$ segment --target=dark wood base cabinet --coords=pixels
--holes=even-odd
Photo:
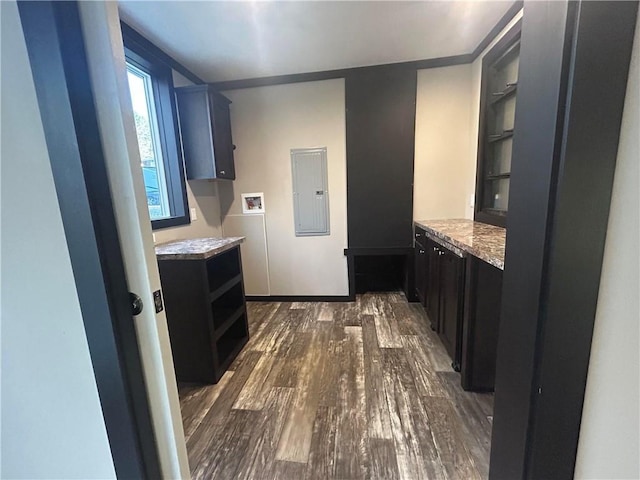
[[[498,335],[500,314],[503,271],[475,257],[469,257],[467,264],[464,313],[462,336],[461,379],[464,390],[483,391],[494,391]]]
[[[426,236],[424,230],[417,228],[415,234],[415,276],[416,294],[424,307],[431,324],[431,328],[438,333],[452,360],[452,367],[458,372],[460,368],[461,350],[461,334],[464,292],[465,259],[436,243]]]
[[[439,303],[439,326],[438,333],[452,360],[452,366],[456,371],[460,371],[461,351],[461,337],[464,291],[465,258],[460,257],[445,248],[439,247],[437,251],[440,258],[438,263],[439,273],[439,288],[440,292]]]
[[[249,335],[239,246],[206,260],[196,259],[174,259],[158,260],[173,358],[177,380],[183,382],[217,383],[230,364],[247,342]]]
[[[503,271],[471,255],[464,258],[427,237],[423,229],[416,227],[414,257],[416,295],[424,307],[433,330],[437,332],[452,360],[453,369],[461,372],[461,383],[464,390],[481,391],[494,391],[494,386]]]

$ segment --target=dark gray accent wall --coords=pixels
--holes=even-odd
[[[415,112],[417,74],[414,69],[404,69],[380,67],[363,70],[347,77],[345,82],[346,96],[347,204],[348,232],[348,248],[395,248],[412,246],[413,178],[414,160]]]

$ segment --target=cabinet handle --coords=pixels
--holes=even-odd
[[[444,255],[445,252],[443,251],[439,251],[438,254],[440,255]]]
[[[223,175],[226,173],[223,169],[221,172],[220,170],[220,174]]]
[[[420,254],[424,254],[426,252],[424,250],[420,249],[419,252]]]
[[[421,234],[420,233],[416,233],[415,236],[417,238],[421,236]]]
[[[434,246],[433,249],[434,252],[439,250],[438,249],[438,248]]]

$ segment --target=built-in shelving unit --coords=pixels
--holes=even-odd
[[[515,130],[515,115],[517,100],[519,58],[520,46],[520,26],[518,22],[487,54],[483,59],[477,177],[476,190],[476,220],[500,226],[505,226],[508,207],[513,139]]]
[[[178,381],[187,382],[216,383],[248,340],[249,335],[239,246],[207,259],[167,259],[159,261],[167,318],[176,374]]]

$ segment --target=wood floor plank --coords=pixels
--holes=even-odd
[[[309,332],[313,330],[317,326],[318,320],[317,321],[318,313],[320,308],[318,303],[311,303],[313,304],[308,304],[307,308],[301,311],[302,313],[300,320],[298,324],[298,331],[305,332]]]
[[[342,327],[349,326],[361,326],[361,315],[359,311],[357,302],[341,302],[336,304],[334,318],[335,324]]]
[[[264,405],[264,409],[253,427],[247,447],[234,478],[250,480],[261,477],[264,473],[272,471],[279,439],[295,392],[290,388],[273,388],[267,395]]]
[[[400,291],[395,291],[397,292],[385,292],[387,296],[386,300],[390,303],[399,303],[406,304],[407,302],[404,292]]]
[[[377,313],[376,304],[376,295],[373,293],[365,293],[357,296],[356,306],[356,310],[358,315],[373,315]]]
[[[200,425],[202,421],[220,395],[226,388],[235,373],[227,370],[217,384],[213,385],[200,386],[197,390],[197,394],[189,396],[181,401],[181,409],[184,429],[185,441],[188,441],[191,436]]]
[[[305,476],[306,479],[319,480],[325,480],[333,477],[333,473],[336,450],[336,439],[337,413],[335,407],[319,406],[313,428],[312,441]]]
[[[336,452],[334,477],[338,478],[359,479],[368,477],[368,446],[366,440],[367,431],[364,368],[363,335],[361,327],[344,327],[345,333],[344,353],[338,393],[338,420],[336,430],[336,441],[340,447]]]
[[[303,479],[306,471],[306,464],[302,463],[278,460],[274,462],[273,468],[264,478],[271,480],[292,480]]]
[[[423,396],[444,397],[448,396],[446,391],[432,364],[423,340],[416,336],[402,336],[402,342],[408,361],[419,395]]]
[[[261,410],[264,406],[266,398],[274,379],[274,375],[271,375],[276,359],[273,355],[262,354],[235,401],[232,407],[234,409]]]
[[[295,397],[282,433],[280,439],[276,455],[277,460],[306,463],[309,453],[314,422],[319,402],[320,382],[324,365],[327,360],[324,354],[329,344],[330,329],[318,329],[312,332],[312,336],[308,350],[301,363]]]
[[[323,302],[319,304],[317,316],[317,321],[326,321],[330,322],[334,321],[334,316],[336,308],[334,302]]]
[[[448,479],[463,480],[480,480],[481,476],[477,469],[467,448],[459,417],[457,416],[449,399],[436,397],[423,397],[421,401],[425,409],[437,451],[447,473]]]
[[[452,361],[440,339],[439,338],[437,333],[429,329],[425,335],[421,336],[421,340],[428,357],[436,372],[441,372],[455,373],[451,365]]]
[[[369,443],[370,461],[371,465],[370,470],[370,478],[374,479],[389,480],[396,480],[400,478],[394,441],[389,439],[369,438]]]
[[[280,307],[280,303],[254,302],[248,302],[248,320],[250,331],[250,337],[254,337],[258,332],[264,326]]]
[[[258,343],[265,334],[265,329],[268,333],[273,325],[273,319],[282,307],[282,303],[267,303],[263,305],[264,302],[248,302],[249,308],[252,310],[258,309],[261,313],[257,316],[253,316],[249,312],[249,319],[250,341],[242,350],[230,366],[229,370],[234,371],[241,366],[249,352],[257,350],[252,346]],[[252,306],[256,303],[259,306]]]
[[[190,465],[192,465],[192,478],[195,479],[234,478],[240,462],[248,446],[250,436],[251,426],[255,424],[259,412],[243,410],[234,410],[228,414],[223,424],[215,425],[206,438],[207,442],[204,450],[205,454],[196,460],[193,455],[193,450],[188,449]]]
[[[248,309],[251,338],[218,385],[181,385],[179,391],[190,463],[194,478],[219,479],[238,478],[291,480],[306,479],[395,479],[486,478],[488,474],[493,395],[464,392],[461,387],[459,374],[452,371],[449,358],[439,338],[430,328],[420,305],[408,304],[399,292],[358,294],[355,302],[327,303],[249,302]]]
[[[493,417],[494,403],[494,397],[493,393],[485,393],[474,392],[470,393],[486,417]]]
[[[397,460],[401,478],[406,479],[422,478],[435,479],[445,478],[444,467],[438,457],[426,415],[420,405],[415,402],[419,398],[416,388],[406,381],[406,371],[409,370],[401,351],[388,349],[384,351],[385,369],[384,368],[385,388],[391,417],[392,429],[396,448]]]
[[[364,370],[367,416],[368,434],[369,438],[389,439],[393,438],[389,408],[386,397],[384,387],[383,361],[377,339],[375,324],[373,315],[363,315],[362,319],[362,323],[364,358]]]
[[[341,370],[341,363],[343,356],[344,343],[346,339],[344,328],[339,326],[333,325],[326,355],[326,361],[323,368],[319,397],[319,406],[336,406],[338,401],[338,386]]]
[[[291,323],[297,316],[296,310],[290,310],[288,303],[282,303],[277,309],[264,319],[264,326],[253,338],[249,349],[262,352],[273,351],[278,348],[282,340],[282,336],[287,334],[291,327]]]
[[[245,361],[239,369],[235,371],[233,375],[229,380],[225,388],[221,390],[220,394],[202,420],[199,427],[194,431],[187,443],[188,448],[195,448],[195,445],[202,443],[202,437],[208,436],[207,431],[211,426],[223,424],[226,420],[238,395],[260,357],[260,352],[249,352]]]
[[[453,407],[459,419],[467,447],[470,453],[475,466],[483,478],[488,477],[491,435],[491,422],[484,413],[483,410],[477,403],[472,395],[464,391],[460,385],[459,375],[454,372],[438,372],[437,375],[442,379],[442,383],[447,391]]]
[[[396,303],[390,303],[391,307],[394,312],[398,322],[399,331],[401,335],[413,335],[420,336],[429,334],[431,330],[430,324],[422,306],[420,304],[414,303],[410,304],[406,302],[398,302]]]
[[[384,297],[377,296],[375,301],[374,318],[379,347],[382,348],[401,348],[403,347],[397,320],[394,311],[388,302],[384,300]]]
[[[277,375],[274,380],[273,386],[280,387],[296,387],[300,381],[302,372],[301,368],[311,344],[312,332],[305,332],[293,331],[293,340],[287,352],[286,358],[280,359],[282,365]]]

